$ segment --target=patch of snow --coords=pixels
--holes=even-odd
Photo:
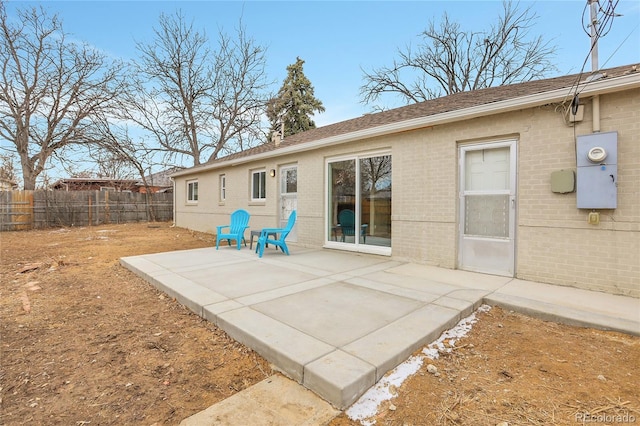
[[[419,370],[423,362],[423,357],[419,356],[415,356],[408,359],[382,378],[378,383],[371,388],[355,403],[345,412],[348,417],[355,421],[360,421],[363,425],[367,426],[375,424],[375,420],[367,420],[376,414],[379,404],[383,401],[388,400],[396,396],[391,391],[391,386],[398,387],[403,383],[405,379],[414,374]]]
[[[478,308],[478,310],[462,320],[453,328],[442,333],[438,340],[430,344],[422,351],[425,356],[430,359],[438,359],[440,352],[451,352],[451,349],[459,339],[466,336],[477,321],[476,314],[478,312],[487,312],[492,308],[488,305],[483,305]],[[450,347],[446,349],[444,342],[447,341]]]
[[[408,378],[419,371],[425,358],[432,359],[438,359],[440,352],[450,352],[456,341],[466,336],[477,321],[476,312],[487,312],[492,308],[488,305],[482,305],[472,314],[458,322],[456,326],[442,333],[438,340],[430,344],[422,350],[422,355],[413,356],[398,366],[386,375],[355,402],[355,403],[344,412],[351,420],[358,421],[364,426],[371,426],[376,423],[375,416],[381,403],[396,396],[391,390],[399,387]],[[445,347],[444,341],[448,342],[449,348]]]
[[[66,228],[60,228],[55,230],[49,231],[50,234],[65,233],[71,232],[70,231],[70,230]]]

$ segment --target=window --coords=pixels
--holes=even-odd
[[[221,175],[220,176],[220,201],[225,201],[226,199],[226,176],[227,175],[223,174]]]
[[[288,194],[297,193],[297,167],[292,167],[281,168],[281,194]]]
[[[189,180],[191,181],[187,181],[187,202],[190,203],[197,203],[198,199],[198,181],[196,180]]]
[[[266,173],[265,169],[260,171],[252,171],[252,180],[251,197],[252,201],[264,201],[266,198],[266,193],[265,189],[266,181]]]

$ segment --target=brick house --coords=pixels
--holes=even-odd
[[[297,210],[298,220],[291,239],[301,245],[376,254],[400,260],[640,297],[640,82],[640,72],[635,64],[600,71],[465,92],[321,127],[174,173],[175,225],[212,233],[216,225],[227,224],[230,212],[241,207],[251,212],[251,229],[284,225],[290,211]],[[343,212],[353,215],[358,232],[354,237],[341,234]]]

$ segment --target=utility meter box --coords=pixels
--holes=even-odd
[[[615,209],[617,205],[617,131],[578,136],[576,142],[577,164],[577,184],[576,188],[577,196],[577,208],[584,209]]]

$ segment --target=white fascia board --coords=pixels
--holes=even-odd
[[[564,88],[505,100],[447,112],[393,123],[334,136],[270,151],[250,156],[199,166],[172,174],[171,176],[176,177],[233,166],[247,163],[346,143],[354,141],[444,124],[495,114],[524,109],[557,102],[569,101],[576,90],[569,88]],[[577,85],[577,91],[583,98],[608,93],[616,92],[640,87],[640,73],[633,73],[626,76],[599,80]]]

